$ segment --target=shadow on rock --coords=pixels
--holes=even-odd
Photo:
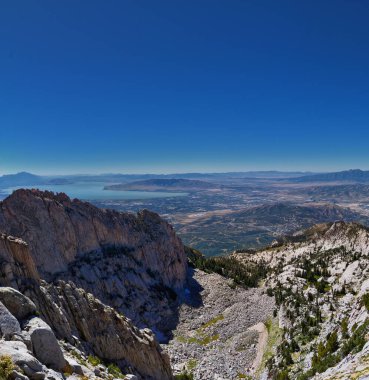
[[[199,283],[194,277],[194,268],[188,266],[186,284],[184,288],[180,293],[176,301],[171,303],[171,308],[172,312],[170,317],[163,320],[156,328],[152,328],[156,336],[156,337],[160,343],[167,343],[174,338],[173,332],[176,328],[179,322],[179,309],[185,305],[192,308],[198,308],[203,306],[203,302],[201,294],[203,287]]]

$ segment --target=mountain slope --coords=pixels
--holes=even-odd
[[[321,182],[340,181],[363,182],[369,182],[369,171],[363,171],[359,169],[352,169],[346,171],[327,173],[309,175],[293,179],[293,181],[298,182]]]
[[[344,378],[361,378],[351,362],[355,364],[354,356],[362,351],[366,342],[369,329],[369,229],[355,223],[338,222],[310,229],[305,235],[307,239],[297,242],[287,242],[283,245],[254,253],[234,254],[234,257],[244,263],[264,261],[269,270],[265,283],[269,294],[274,294],[277,306],[275,322],[280,329],[280,338],[274,350],[274,356],[269,358],[266,367],[269,379],[311,379],[342,378],[337,374],[347,372],[352,373]],[[361,376],[369,375],[369,366],[363,366]]]
[[[0,188],[12,187],[19,186],[25,186],[38,185],[46,182],[45,178],[29,173],[25,172],[21,172],[19,173],[0,176]]]
[[[368,218],[349,209],[330,204],[308,205],[297,205],[289,203],[273,203],[249,208],[244,210],[231,212],[220,215],[216,215],[197,220],[188,224],[184,224],[177,227],[178,232],[186,244],[196,248],[209,255],[214,254],[226,253],[244,247],[259,248],[271,243],[276,238],[314,224],[339,220],[367,222]]]

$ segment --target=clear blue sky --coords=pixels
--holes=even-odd
[[[270,169],[331,170],[358,167],[369,170],[369,0],[154,0],[64,0],[60,1],[12,0],[0,2],[0,173],[28,170],[38,173],[95,172],[156,172]]]

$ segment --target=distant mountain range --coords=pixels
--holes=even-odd
[[[218,178],[222,179],[233,178],[292,178],[301,177],[305,175],[310,175],[313,173],[295,172],[265,171],[250,171],[246,172],[235,172],[213,173],[186,173],[164,174],[122,174],[108,173],[93,175],[84,174],[78,175],[69,175],[59,176],[55,175],[41,176],[25,172],[0,176],[0,188],[19,186],[29,186],[43,184],[63,184],[81,182],[98,182],[125,183],[133,181],[157,179],[186,179],[193,180],[197,179],[214,180]]]
[[[325,201],[334,202],[338,201],[345,202],[353,201],[357,202],[360,198],[361,200],[369,198],[369,183],[344,183],[346,184],[334,185],[330,184],[326,185],[309,186],[303,191],[314,201]],[[299,188],[297,192],[301,191]]]
[[[158,191],[162,190],[171,191],[179,191],[204,190],[213,189],[221,186],[214,183],[199,180],[181,179],[149,179],[147,180],[137,181],[121,184],[109,185],[104,187],[105,190],[115,190],[119,191],[123,190],[138,191]]]
[[[350,170],[336,172],[316,174],[308,175],[299,177],[294,179],[294,181],[299,182],[329,182],[340,181],[363,182],[369,182],[369,171],[365,171],[358,169],[352,169]]]
[[[44,184],[69,184],[79,182],[103,182],[115,184],[120,183],[125,185],[129,182],[138,181],[167,180],[165,187],[176,187],[179,183],[171,185],[169,181],[174,180],[206,180],[210,181],[236,179],[270,179],[295,182],[299,183],[314,182],[332,182],[336,181],[359,182],[369,182],[369,171],[365,171],[358,169],[344,171],[327,173],[295,172],[265,171],[230,172],[218,173],[187,173],[165,174],[119,174],[110,173],[94,175],[83,174],[79,175],[49,176],[41,176],[25,172],[0,176],[0,188],[20,186],[30,186]],[[149,182],[145,185],[153,185],[163,187],[164,183]],[[182,183],[181,186],[186,187],[191,187],[190,183]],[[196,187],[202,186],[197,182]]]
[[[30,173],[24,172],[19,172],[21,173],[14,174],[4,175],[0,177],[0,187],[4,188],[6,187],[23,186],[38,185],[42,184],[46,182],[46,179],[43,177],[35,175]]]

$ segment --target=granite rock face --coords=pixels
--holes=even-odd
[[[108,369],[99,363],[97,369],[88,362],[87,355],[94,355],[108,363],[117,363],[124,373],[135,375],[137,379],[159,379],[168,380],[172,379],[172,373],[168,356],[163,353],[159,345],[155,340],[153,334],[149,329],[139,330],[126,318],[96,299],[92,295],[77,287],[72,283],[68,284],[61,281],[56,285],[48,284],[42,280],[39,286],[28,290],[38,305],[37,311],[44,316],[44,320],[36,316],[32,316],[25,320],[19,320],[0,302],[0,356],[10,356],[17,369],[25,375],[24,379],[63,379],[63,373],[70,374],[71,379],[83,376],[93,379],[110,378]],[[21,293],[23,304],[35,304]],[[0,292],[10,290],[0,287]],[[56,335],[65,341],[57,341]],[[17,298],[21,298],[17,291]]]
[[[72,352],[78,351],[80,356],[96,355],[107,363],[117,363],[121,369],[142,379],[173,379],[168,355],[163,353],[152,332],[146,326],[158,329],[169,326],[167,322],[172,316],[173,306],[186,281],[187,262],[183,245],[170,225],[161,219],[158,215],[145,210],[135,215],[99,209],[87,203],[69,199],[66,195],[34,190],[18,190],[0,204],[0,286],[0,299],[3,303],[5,320],[16,322],[14,331],[7,331],[2,338],[26,347],[28,354],[32,353],[35,360],[50,371],[61,371],[64,364],[68,364],[58,348],[62,344],[55,339],[63,339]],[[90,369],[84,372],[88,378],[100,378]],[[54,348],[45,354],[46,345]],[[132,320],[142,328],[135,327]],[[35,316],[36,309],[41,319]]]
[[[136,215],[108,210],[100,209],[88,203],[77,200],[72,200],[65,194],[57,194],[35,190],[21,190],[16,191],[10,196],[0,203],[0,232],[19,237],[29,245],[29,250],[39,272],[44,279],[49,279],[56,273],[66,271],[69,264],[75,261],[77,257],[95,251],[99,251],[104,247],[115,246],[124,247],[133,251],[134,258],[144,267],[160,273],[163,284],[172,288],[180,288],[183,284],[186,274],[186,260],[183,245],[171,226],[154,213],[144,210]]]
[[[24,329],[29,333],[31,340],[34,354],[37,359],[44,364],[49,367],[58,371],[62,371],[66,366],[66,362],[62,353],[61,349],[53,332],[49,325],[47,324],[41,319],[36,316],[28,321]]]
[[[0,232],[0,272],[1,284],[5,286],[9,286],[17,289],[23,285],[36,282],[39,280],[39,275],[33,259],[29,251],[28,244],[21,239],[5,234]]]
[[[134,326],[129,319],[118,313],[112,308],[103,304],[92,295],[77,287],[72,283],[66,283],[60,280],[54,286],[44,282],[40,288],[37,297],[41,313],[45,316],[47,322],[53,326],[58,336],[71,343],[76,344],[86,352],[92,352],[101,359],[118,363],[121,368],[134,373],[145,379],[172,379],[169,357],[163,353],[152,332],[148,329],[139,329]]]
[[[64,280],[72,282],[91,293],[103,302],[111,306],[128,317],[141,328],[148,327],[165,333],[172,325],[167,323],[172,317],[173,305],[186,280],[187,261],[183,245],[171,226],[154,213],[144,210],[136,215],[97,208],[88,203],[70,199],[64,194],[56,194],[34,190],[18,190],[0,204],[0,231],[23,238],[25,252],[21,256],[23,261],[27,260],[29,276],[35,278],[40,277],[48,281]],[[14,281],[9,280],[8,284],[14,287]],[[13,264],[12,272],[16,271]]]
[[[0,336],[6,338],[10,338],[14,335],[20,333],[21,331],[19,323],[15,317],[10,313],[4,305],[0,302]]]
[[[27,297],[18,291],[10,287],[0,287],[0,300],[13,315],[19,320],[23,320],[32,315],[36,315],[36,307],[34,303]]]
[[[63,280],[72,282],[91,293],[103,302],[113,307],[128,317],[140,327],[149,327],[159,331],[170,330],[174,322],[168,322],[172,317],[177,292],[181,290],[186,280],[187,261],[182,243],[171,226],[154,213],[144,210],[136,215],[97,208],[88,203],[70,199],[64,194],[56,194],[34,190],[18,190],[0,204],[0,231],[21,237],[24,251],[19,255],[26,264],[20,267],[26,267],[30,278],[40,277],[48,281]],[[20,271],[13,265],[12,269],[13,277],[26,278],[24,273],[15,274]],[[6,285],[15,286],[14,281],[8,274],[9,281]],[[10,253],[7,262],[13,260],[14,254]],[[4,236],[4,242],[9,243]]]

